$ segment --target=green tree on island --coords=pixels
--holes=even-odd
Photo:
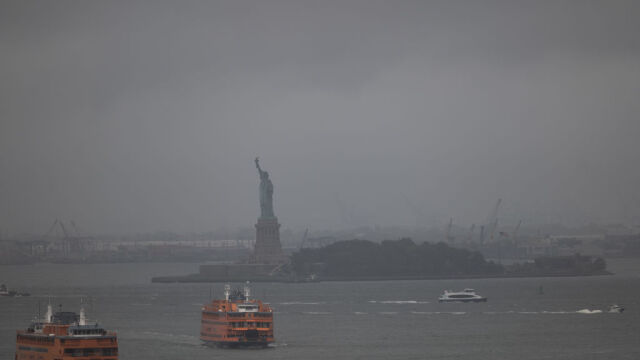
[[[406,276],[444,276],[497,274],[505,272],[501,265],[486,261],[480,253],[451,247],[443,243],[432,244],[424,242],[418,245],[408,238],[404,238],[396,241],[386,240],[380,243],[363,240],[340,241],[325,247],[316,249],[302,249],[292,255],[292,267],[296,274],[303,275],[316,272],[320,269],[322,275],[330,277],[383,277]]]

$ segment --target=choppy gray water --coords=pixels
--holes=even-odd
[[[38,302],[45,304],[48,298],[68,310],[78,310],[81,295],[94,298],[89,317],[118,332],[121,360],[167,359],[424,359],[640,359],[640,265],[638,260],[617,260],[608,262],[617,275],[606,277],[457,280],[427,281],[331,282],[307,284],[252,284],[253,294],[271,303],[274,308],[277,344],[272,348],[261,350],[216,349],[203,346],[198,339],[201,304],[208,299],[211,288],[220,295],[223,284],[150,284],[150,276],[191,273],[197,269],[195,264],[135,264],[0,266],[0,281],[18,290],[31,292],[33,296],[20,298],[0,298],[0,359],[12,359],[15,347],[15,330],[26,326],[37,312]],[[436,299],[444,289],[461,289],[469,286],[490,299],[486,304],[439,304]],[[599,313],[614,302],[627,308],[623,314]],[[541,285],[544,295],[537,294]]]

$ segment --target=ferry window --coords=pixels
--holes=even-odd
[[[118,354],[118,348],[79,348],[77,349],[65,349],[64,354],[68,356],[75,357],[100,356],[113,356]]]

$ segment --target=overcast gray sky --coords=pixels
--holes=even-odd
[[[640,210],[640,3],[636,1],[300,1],[19,1],[0,1],[0,227],[10,232],[45,232],[55,218],[72,219],[87,233],[120,233],[157,230],[204,231],[220,227],[253,226],[258,215],[258,176],[252,160],[257,154],[275,184],[275,211],[284,227],[315,229],[444,222],[451,216],[459,225],[483,221],[498,197],[503,198],[505,221],[522,218],[532,221],[638,221]]]

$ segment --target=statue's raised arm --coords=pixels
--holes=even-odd
[[[258,170],[261,176],[263,172],[259,164],[259,157],[256,157],[255,159],[255,163],[256,167]]]

